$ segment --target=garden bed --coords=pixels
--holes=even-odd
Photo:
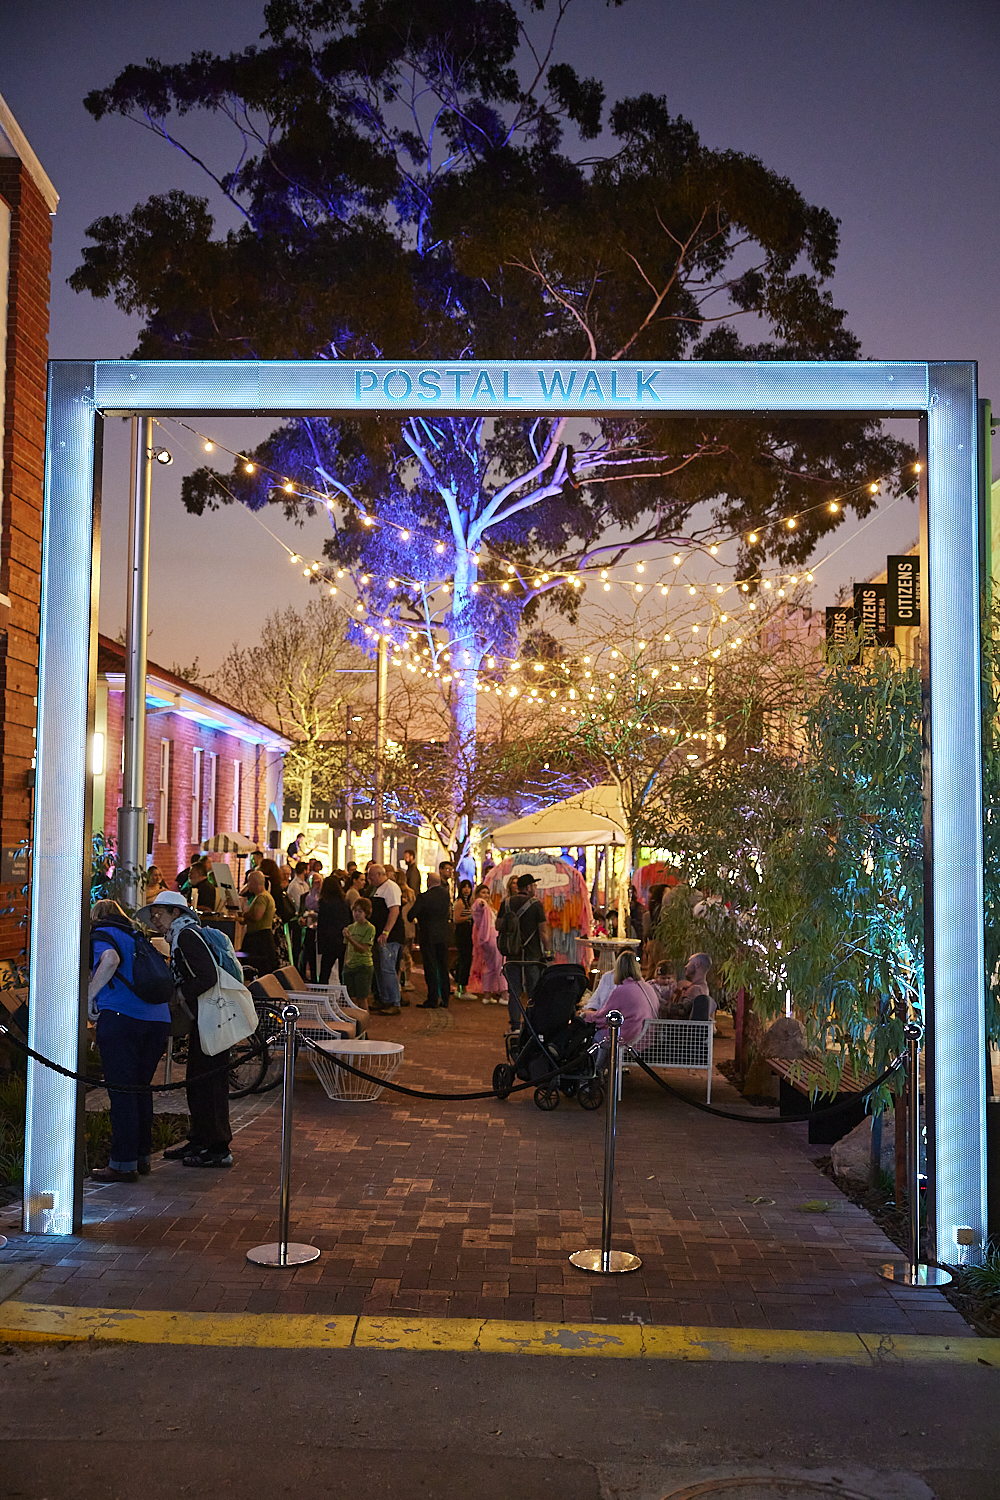
[[[1000,1338],[1000,1256],[993,1255],[986,1266],[965,1269],[949,1267],[956,1279],[942,1290],[945,1297],[982,1337]],[[908,1253],[909,1223],[907,1207],[895,1204],[893,1186],[886,1175],[885,1183],[876,1188],[862,1186],[851,1179],[833,1173],[831,1157],[816,1158],[816,1165],[848,1199],[864,1210],[884,1233],[904,1254]]]

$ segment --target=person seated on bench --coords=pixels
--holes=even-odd
[[[617,1010],[625,1017],[619,1033],[621,1045],[631,1045],[639,1040],[648,1022],[657,1018],[659,1005],[658,993],[649,982],[642,979],[638,961],[632,952],[624,952],[617,960],[614,971],[615,986],[600,1005],[589,1007],[582,1013],[586,1020],[598,1023],[597,1040],[601,1046],[597,1066],[602,1067],[606,1064],[609,1045],[609,1035],[606,1019],[611,1010]]]
[[[703,1021],[713,1019],[718,1006],[710,994],[707,982],[707,977],[712,967],[712,960],[707,953],[697,953],[690,956],[685,967],[685,979],[687,983],[683,999],[691,1002],[690,1019]]]

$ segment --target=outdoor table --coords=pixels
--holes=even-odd
[[[339,1057],[353,1066],[387,1081],[394,1075],[403,1061],[404,1044],[384,1041],[351,1039],[342,1041],[320,1041],[315,1045],[321,1050],[308,1049],[309,1061],[329,1098],[340,1101],[374,1101],[384,1092],[382,1085],[348,1072],[336,1064]]]
[[[597,957],[599,974],[604,974],[613,970],[618,957],[624,952],[634,949],[641,949],[641,940],[632,938],[613,938],[591,937],[586,940],[595,949]]]

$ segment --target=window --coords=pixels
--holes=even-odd
[[[243,765],[242,760],[234,760],[233,765],[232,800],[230,830],[234,832],[239,832],[241,828],[242,779]]]
[[[218,755],[212,751],[208,753],[206,802],[207,806],[207,830],[206,837],[211,837],[217,830],[216,814],[217,798],[218,764]]]
[[[160,765],[157,831],[158,842],[169,843],[170,784],[171,766],[171,741],[167,739],[160,739]]]
[[[191,816],[189,837],[192,844],[199,845],[201,841],[202,773],[203,750],[195,747],[192,752]]]

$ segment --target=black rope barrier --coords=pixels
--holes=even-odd
[[[795,1124],[844,1112],[872,1093],[896,1071],[903,1059],[897,1058],[864,1089],[853,1093],[840,1103],[810,1111],[809,1115],[768,1118],[723,1110],[690,1098],[658,1075],[640,1056],[633,1052],[634,1061],[659,1087],[693,1108],[716,1117],[750,1124],[768,1126]],[[558,1068],[540,1078],[513,1084],[501,1095],[494,1089],[460,1093],[447,1093],[413,1089],[373,1075],[354,1066],[338,1055],[335,1060],[337,1066],[358,1077],[403,1095],[439,1102],[459,1102],[508,1097],[512,1093],[536,1088],[560,1076],[563,1070]],[[104,1087],[110,1092],[135,1093],[171,1091],[186,1087],[188,1079],[174,1084],[144,1085],[108,1084],[106,1080],[77,1072],[59,1065],[31,1048],[0,1021],[0,1032],[30,1058],[60,1075],[93,1087]],[[190,1081],[194,1083],[224,1071],[230,1071],[235,1064],[229,1060],[218,1067],[204,1071]],[[298,1034],[297,1041],[330,1060],[330,1054],[311,1038]]]
[[[338,1054],[333,1060],[337,1066],[354,1075],[402,1094],[437,1101],[468,1101],[492,1098],[505,1098],[511,1093],[537,1087],[561,1075],[562,1069],[557,1069],[541,1078],[513,1085],[501,1097],[494,1088],[488,1090],[457,1094],[448,1094],[412,1089],[372,1075],[349,1064]],[[301,1043],[319,1052],[330,1061],[331,1057],[322,1046],[311,1038],[299,1035],[298,1039]]]
[[[185,1079],[169,1084],[110,1084],[103,1078],[77,1072],[56,1063],[33,1049],[12,1032],[1,1020],[0,1031],[8,1040],[28,1057],[60,1075],[96,1088],[103,1087],[110,1092],[131,1093],[160,1092],[174,1091],[186,1087],[188,1082],[195,1083],[225,1071],[230,1071],[235,1064],[231,1060],[196,1075],[189,1080]]]
[[[697,1110],[721,1118],[754,1125],[773,1126],[791,1124],[800,1124],[845,1112],[877,1089],[895,1072],[902,1062],[902,1058],[895,1059],[881,1074],[862,1090],[852,1093],[840,1103],[810,1111],[808,1115],[788,1116],[770,1118],[726,1111],[690,1098],[658,1075],[639,1055],[633,1052],[633,1059],[662,1089]]]
[[[104,1087],[110,1092],[137,1093],[171,1091],[185,1087],[188,1081],[195,1083],[225,1071],[230,1071],[235,1064],[232,1060],[198,1074],[192,1079],[170,1084],[108,1084],[105,1079],[76,1072],[54,1062],[30,1047],[0,1022],[0,1031],[16,1046],[30,1058],[60,1075],[93,1087]],[[467,1093],[446,1094],[412,1089],[377,1077],[354,1067],[337,1056],[336,1065],[357,1076],[403,1094],[435,1101],[469,1101],[500,1097],[494,1089]],[[509,1093],[537,1087],[559,1076],[561,1070],[557,1069],[541,1078],[510,1086]],[[329,1060],[329,1054],[310,1038],[297,1033],[297,1042],[318,1051]]]

